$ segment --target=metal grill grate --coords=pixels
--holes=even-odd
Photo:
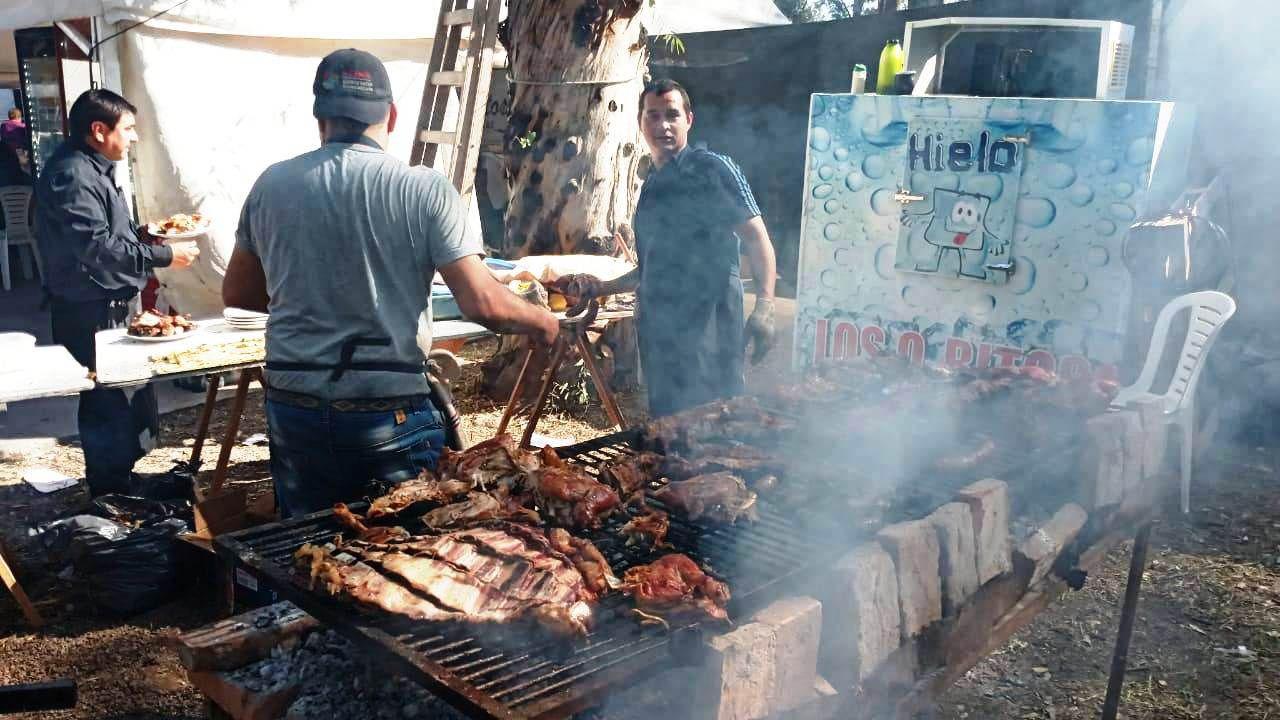
[[[296,586],[289,569],[293,552],[303,544],[328,542],[341,530],[329,511],[255,528],[217,538],[219,551],[326,624],[378,656],[396,662],[401,671],[475,718],[555,718],[587,708],[612,687],[635,683],[650,674],[694,659],[704,629],[696,625],[674,626],[671,631],[639,624],[630,613],[631,601],[615,593],[600,601],[592,634],[577,642],[539,638],[465,624],[428,624],[366,611]],[[884,524],[926,513],[953,497],[953,492],[976,478],[973,471],[951,475],[932,474],[900,488],[881,516],[859,525],[838,496],[857,498],[863,479],[849,470],[844,489],[814,482],[810,498],[790,494],[784,507],[761,498],[758,521],[730,526],[693,524],[671,513],[668,542],[731,586],[730,617],[741,618],[819,576],[842,552],[874,534]],[[1078,438],[1064,435],[1058,445],[1034,451],[1004,450],[984,462],[981,474],[1023,484],[1045,475],[1035,470],[1066,466],[1075,452]],[[627,568],[650,562],[666,552],[627,545],[617,530],[631,515],[612,518],[601,531],[583,534],[594,542],[620,577]],[[605,462],[633,452],[634,430],[607,436],[561,450],[562,456],[594,473]],[[652,506],[662,509],[662,504],[649,498]]]
[[[395,661],[404,672],[473,717],[516,718],[560,717],[587,707],[608,688],[678,664],[687,650],[700,647],[701,628],[697,624],[673,625],[671,630],[639,624],[630,612],[632,601],[615,593],[601,599],[591,635],[580,641],[535,639],[506,628],[493,629],[463,624],[427,624],[362,610],[295,585],[290,567],[293,552],[306,543],[327,543],[341,530],[328,511],[219,537],[219,551],[321,621],[380,656]],[[815,566],[828,564],[835,549],[806,539],[805,529],[787,514],[762,499],[757,522],[726,526],[700,525],[672,515],[668,543],[689,556],[732,588],[731,617],[742,617],[782,595],[800,577],[810,577]],[[612,518],[601,531],[585,534],[602,552],[620,577],[627,568],[650,562],[667,552],[627,545],[616,529],[629,520],[629,515]],[[567,449],[561,454],[594,473],[599,464],[629,452],[634,433],[617,433]]]

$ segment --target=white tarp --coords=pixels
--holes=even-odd
[[[104,65],[117,56],[120,87],[115,87],[113,71],[105,68],[106,86],[119,90],[138,107],[141,141],[132,154],[134,188],[139,218],[145,222],[180,212],[200,212],[212,220],[211,232],[200,240],[202,256],[192,271],[160,271],[165,300],[200,317],[221,312],[220,289],[242,201],[257,176],[272,163],[309,150],[318,144],[310,87],[318,60],[333,49],[356,46],[378,55],[388,66],[401,116],[389,152],[407,160],[420,104],[432,36],[438,20],[439,0],[365,0],[354,13],[348,0],[191,0],[153,19],[148,18],[174,6],[174,0],[0,0],[0,28],[19,28],[81,17],[97,17],[100,38],[146,20],[103,46]],[[676,33],[786,23],[770,0],[702,1],[695,3],[666,0],[647,24],[654,33]]]
[[[318,147],[318,132],[311,111],[311,85],[318,60],[330,51],[355,44],[375,54],[386,64],[402,114],[388,151],[401,158],[408,159],[431,46],[429,40],[328,40],[201,35],[140,28],[124,35],[121,59],[124,93],[138,108],[140,142],[133,151],[135,194],[139,219],[147,221],[194,210],[212,219],[211,231],[201,242],[201,259],[191,270],[157,272],[165,288],[165,298],[183,311],[202,316],[219,313],[221,280],[234,243],[234,234],[242,202],[255,179],[270,164]]]
[[[367,0],[354,13],[348,0],[191,0],[153,19],[147,19],[175,5],[174,0],[0,0],[0,28],[18,28],[83,17],[100,17],[110,24],[126,25],[145,20],[154,28],[178,31],[254,36],[327,39],[394,39],[431,38],[438,20],[439,0]],[[789,22],[771,0],[662,0],[655,8],[650,30],[656,33],[688,33],[782,24]]]

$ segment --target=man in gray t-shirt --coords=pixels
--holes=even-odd
[[[442,417],[429,400],[422,348],[430,345],[430,286],[437,269],[450,286],[464,315],[497,331],[530,335],[536,342],[553,343],[559,330],[555,316],[516,297],[491,276],[480,260],[483,250],[477,228],[467,226],[467,208],[445,176],[426,168],[412,167],[382,151],[397,119],[385,67],[372,55],[356,50],[340,50],[322,59],[314,82],[315,110],[323,145],[318,149],[271,166],[257,180],[245,201],[223,287],[226,305],[270,312],[267,330],[267,417],[271,439],[271,467],[283,516],[302,514],[361,497],[370,482],[396,483],[416,476],[421,469],[432,467],[444,443]]]

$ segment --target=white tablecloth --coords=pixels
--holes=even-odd
[[[64,346],[52,345],[5,350],[4,362],[0,364],[0,404],[43,398],[73,395],[92,388],[95,384],[88,377],[88,370],[75,361]]]
[[[210,346],[235,343],[240,340],[265,337],[265,331],[247,331],[231,329],[221,318],[194,320],[198,328],[197,332],[170,342],[143,342],[129,338],[123,328],[98,332],[97,340],[98,381],[104,385],[121,386],[145,383],[151,380],[180,375],[200,374],[201,371],[181,372],[158,372],[150,361],[150,357]],[[436,322],[432,326],[434,340],[470,339],[491,335],[491,331],[475,323],[456,320]],[[264,358],[260,358],[232,365],[208,368],[208,372],[219,372],[262,365]]]

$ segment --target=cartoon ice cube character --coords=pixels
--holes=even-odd
[[[924,234],[924,241],[938,248],[932,260],[918,263],[915,270],[925,272],[938,272],[945,252],[954,252],[957,256],[960,275],[986,280],[987,273],[983,265],[988,244],[997,242],[995,236],[988,231],[985,221],[992,200],[987,196],[974,193],[959,192],[940,188],[933,191],[933,207],[929,215],[929,222]]]

